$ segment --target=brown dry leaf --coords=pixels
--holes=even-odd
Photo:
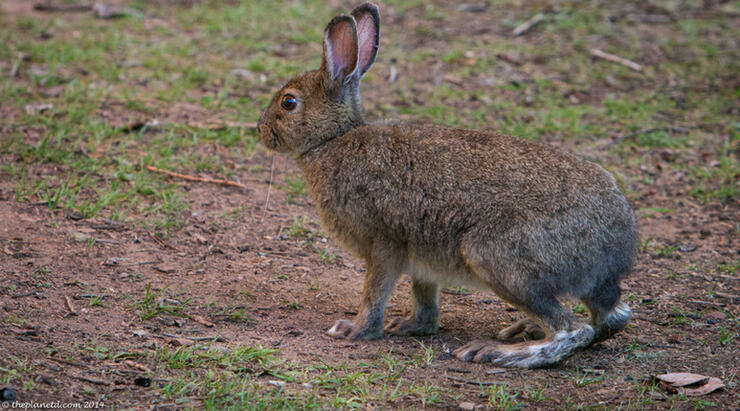
[[[199,324],[200,324],[206,327],[214,327],[214,323],[211,322],[207,320],[202,317],[195,315],[191,315],[190,318],[192,320]]]
[[[25,110],[27,114],[31,115],[36,114],[40,114],[53,109],[54,106],[51,104],[44,104],[39,103],[35,104],[28,104],[25,106]]]
[[[150,368],[142,364],[135,362],[131,360],[124,360],[123,363],[127,365],[145,372],[151,373],[152,371]]]
[[[61,84],[63,85],[52,86],[54,87],[47,88],[41,91],[41,94],[47,97],[58,97],[63,93],[66,88],[66,85]]]
[[[184,338],[170,338],[166,340],[166,343],[170,345],[175,347],[186,346],[190,346],[194,344],[194,342]]]
[[[720,379],[715,377],[711,377],[705,384],[697,388],[685,388],[685,394],[688,396],[700,396],[708,394],[724,387],[724,385]]]
[[[697,374],[689,373],[670,373],[656,376],[656,378],[672,385],[675,387],[681,387],[689,385],[698,384],[703,384],[707,382],[710,377]]]
[[[720,379],[715,377],[711,377],[690,373],[670,373],[655,376],[667,390],[690,396],[699,396],[706,395],[719,389],[725,387]]]

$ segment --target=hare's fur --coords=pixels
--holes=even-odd
[[[438,293],[441,286],[462,286],[491,290],[529,316],[502,331],[498,338],[508,341],[523,333],[541,340],[504,344],[479,340],[458,349],[455,354],[463,360],[488,361],[504,366],[535,367],[556,363],[579,349],[623,329],[630,319],[629,307],[620,301],[619,281],[630,272],[638,243],[634,215],[611,175],[600,166],[542,144],[494,132],[450,128],[436,125],[394,123],[366,124],[359,94],[359,79],[374,61],[373,38],[377,47],[378,16],[376,7],[365,3],[348,16],[337,16],[326,29],[323,68],[294,78],[277,94],[257,125],[264,144],[275,150],[293,153],[304,174],[326,229],[345,246],[367,261],[367,273],[359,312],[355,321],[339,320],[328,332],[335,337],[358,339],[382,338],[386,303],[400,274],[405,271],[412,279],[413,310],[409,317],[392,321],[385,330],[396,335],[424,335],[439,331]],[[565,297],[580,299],[591,311],[591,325],[581,322],[558,299]],[[298,99],[298,106],[289,110],[280,104],[287,94]]]

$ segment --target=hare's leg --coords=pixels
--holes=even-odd
[[[628,305],[620,300],[621,291],[616,280],[612,280],[606,284],[602,284],[592,290],[588,295],[581,298],[582,301],[589,309],[591,317],[591,323],[595,331],[595,335],[594,342],[601,341],[624,329],[629,322],[631,315],[631,311]]]
[[[386,332],[396,335],[423,335],[436,334],[439,329],[439,314],[438,301],[439,285],[435,283],[423,282],[413,278],[412,283],[413,310],[408,318],[395,318],[386,328]]]
[[[400,273],[401,265],[398,258],[392,256],[384,255],[380,257],[367,258],[367,270],[359,312],[356,320],[356,324],[349,320],[338,320],[327,332],[330,336],[338,338],[346,338],[354,340],[369,340],[382,338],[386,304]],[[384,253],[375,253],[376,256]]]
[[[593,340],[594,332],[592,327],[579,321],[552,295],[540,295],[536,302],[529,300],[530,304],[516,304],[521,309],[528,312],[542,324],[546,335],[544,340],[531,341],[513,344],[503,344],[492,341],[475,341],[455,351],[455,355],[464,361],[489,362],[500,366],[530,368],[540,367],[556,363],[572,354],[576,349],[586,346]]]

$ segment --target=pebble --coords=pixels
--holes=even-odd
[[[9,387],[5,387],[1,389],[0,390],[0,398],[3,402],[10,401],[14,401],[17,399],[16,392],[13,388]]]

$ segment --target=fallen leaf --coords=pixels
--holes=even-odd
[[[664,388],[669,391],[690,396],[700,396],[708,394],[725,386],[719,378],[690,373],[669,373],[656,376],[655,378],[659,380]]]
[[[64,91],[66,87],[66,85],[58,85],[42,90],[41,92],[44,96],[49,97],[59,97]]]
[[[724,387],[724,385],[720,379],[715,377],[711,377],[705,384],[700,387],[696,388],[686,388],[684,393],[688,396],[700,396],[708,394]]]
[[[53,109],[53,105],[51,104],[27,104],[25,107],[25,112],[30,115],[36,114],[40,114],[46,111]]]
[[[709,380],[710,377],[705,376],[697,374],[689,373],[670,373],[668,374],[663,374],[656,377],[660,380],[670,384],[676,387],[681,387],[689,385],[698,384],[702,384]]]
[[[191,315],[190,318],[197,323],[202,325],[206,327],[214,327],[214,323],[211,322],[199,316],[195,315]]]
[[[170,338],[165,341],[170,345],[171,345],[175,347],[184,346],[190,346],[194,344],[192,341],[182,338]]]

